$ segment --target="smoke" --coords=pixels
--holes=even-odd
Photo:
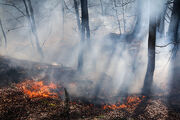
[[[141,0],[142,4],[137,4],[137,0],[130,3],[124,6],[124,10],[120,7],[115,8],[111,0],[104,0],[103,5],[104,14],[103,15],[98,1],[89,0],[89,18],[91,33],[91,48],[85,51],[84,62],[83,75],[75,72],[74,78],[70,78],[71,74],[66,74],[61,76],[50,73],[51,79],[58,76],[64,81],[69,79],[75,81],[79,80],[80,86],[75,86],[71,84],[66,86],[72,94],[81,95],[97,94],[103,95],[105,93],[115,96],[125,91],[128,93],[140,93],[142,87],[147,66],[147,43],[148,33],[149,11],[154,16],[158,15],[163,8],[164,1],[161,0],[153,2],[154,9],[150,11],[148,9],[149,5],[147,1],[146,2]],[[15,58],[52,64],[61,64],[64,66],[69,67],[73,70],[76,69],[78,57],[78,53],[80,52],[82,45],[79,44],[80,40],[80,37],[76,21],[73,2],[66,0],[65,1],[64,24],[63,21],[62,5],[60,0],[31,0],[34,11],[40,45],[42,47],[45,57],[41,61],[39,55],[37,52],[34,38],[29,25],[27,18],[21,15],[14,7],[0,5],[1,12],[0,17],[3,21],[3,25],[7,35],[8,43],[7,50],[2,45],[0,50],[2,55],[10,56]],[[160,53],[156,55],[156,67],[154,79],[154,84],[161,87],[168,78],[168,72],[169,66],[165,64],[168,62],[167,57],[169,53],[162,48],[158,48],[156,51],[160,51]],[[129,38],[133,41],[130,43],[128,42],[127,37],[133,30],[137,12],[136,11],[139,6],[142,14],[141,19],[141,25],[140,32],[135,36]],[[24,3],[14,0],[13,3],[19,7],[25,13]],[[119,35],[118,23],[114,9],[118,10],[118,17],[121,27],[121,34]],[[161,38],[157,38],[157,44],[165,44],[167,41],[162,40]],[[90,92],[87,94],[82,92],[85,88]],[[125,12],[125,16],[123,19],[122,11]],[[126,31],[122,30],[125,25],[126,27]],[[125,19],[125,24],[122,20]],[[4,41],[1,36],[1,41]],[[63,23],[64,25],[64,31],[63,28]],[[1,1],[4,2],[8,1]]]

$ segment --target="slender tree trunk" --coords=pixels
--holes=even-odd
[[[163,36],[164,36],[164,31],[165,33],[164,29],[165,31],[164,25],[165,27],[165,17],[167,10],[168,6],[166,2],[168,1],[166,0],[163,2],[163,8],[159,16],[158,17],[157,25],[159,33]]]
[[[126,26],[125,15],[124,4],[123,6],[124,2],[123,0],[122,1],[122,6],[123,14],[123,18],[124,28],[123,26],[124,30],[124,34],[126,31]]]
[[[81,39],[80,43],[83,43],[83,40],[86,39],[82,37],[83,36],[81,30],[82,32],[81,27],[80,21],[79,10],[77,0],[74,0],[74,4],[76,15],[76,17],[78,28],[80,35],[81,35]],[[83,48],[81,48],[78,56],[78,70],[81,71],[82,71],[83,63]],[[81,47],[84,45],[80,44]]]
[[[180,83],[179,79],[180,75],[180,71],[179,66],[180,68],[180,61],[179,63],[180,57],[180,51],[179,47],[180,43],[180,36],[178,32],[180,29],[180,1],[178,0],[174,0],[174,3],[172,12],[171,19],[169,27],[169,31],[170,39],[173,43],[174,41],[174,47],[172,52],[173,52],[172,66],[173,72],[171,87],[174,89],[177,88],[179,88]]]
[[[38,36],[37,29],[34,16],[34,12],[32,7],[31,0],[23,0],[26,10],[26,11],[29,21],[31,28],[31,30],[35,38],[37,50],[42,58],[44,57],[44,55],[41,46],[40,48],[39,40]]]
[[[88,1],[86,0],[81,0],[81,10],[82,18],[81,27],[82,25],[81,30],[81,45],[82,49],[80,51],[78,58],[78,70],[81,71],[82,71],[83,67],[83,58],[85,50],[85,46],[86,48],[90,46],[89,41],[90,43],[90,33],[89,22],[88,7]]]
[[[3,27],[1,20],[0,18],[0,25],[3,35],[5,43],[5,48],[7,48],[7,39],[6,34]]]
[[[77,23],[78,27],[79,33],[81,33],[81,29],[80,20],[79,13],[79,9],[78,5],[77,0],[74,0],[74,4],[76,16]]]
[[[155,67],[155,52],[156,36],[156,15],[153,15],[151,12],[150,17],[149,29],[148,44],[148,62],[147,69],[144,82],[143,90],[142,92],[147,94],[151,93],[151,88],[153,80],[153,78]],[[152,10],[153,6],[152,2],[151,4],[150,2],[150,10]]]
[[[174,3],[172,13],[170,22],[168,32],[169,38],[170,36],[170,41],[174,42],[173,57],[177,56],[176,55],[176,54],[178,47],[178,30],[179,26],[180,22],[179,24],[180,18],[180,7],[179,9],[180,5],[180,1],[178,0],[174,0]]]
[[[64,0],[61,0],[61,4],[62,12],[62,40],[64,40]]]
[[[172,103],[174,103],[174,99],[172,99],[172,96],[178,91],[180,91],[180,86],[179,88],[180,84],[180,51],[179,47],[180,43],[180,36],[179,32],[180,28],[180,1],[178,0],[174,0],[173,2],[173,6],[171,18],[169,26],[169,36],[171,41],[174,42],[174,47],[172,52],[173,56],[172,62],[171,66],[172,64],[172,73],[170,85],[169,97],[168,97],[169,99],[168,100],[169,108],[171,108],[173,109],[177,107]],[[180,102],[179,98],[178,100],[177,98],[178,102]],[[172,113],[168,113],[170,114]],[[169,116],[171,115],[167,115]]]
[[[89,22],[88,7],[88,1],[86,0],[81,0],[81,4],[82,14],[82,33],[84,28],[84,31],[86,31],[86,36],[89,41],[90,37],[90,33]]]
[[[135,25],[131,34],[133,36],[137,35],[141,30],[142,18],[142,7],[144,3],[144,0],[137,0],[137,3],[136,3],[138,7],[137,8],[136,12],[137,16],[136,14],[136,20]],[[139,7],[139,5],[140,5],[140,6]]]
[[[121,34],[121,26],[120,21],[118,15],[117,9],[116,8],[116,4],[115,0],[113,0],[114,5],[115,9],[117,22],[118,24],[119,34]]]
[[[32,29],[32,24],[29,12],[28,7],[25,0],[23,0],[24,6],[25,4],[26,16],[29,22],[29,25],[31,28]],[[31,44],[34,49],[34,46],[32,38],[29,40],[31,40]],[[31,30],[31,31],[32,31],[33,30]]]

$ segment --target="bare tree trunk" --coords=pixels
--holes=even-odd
[[[89,41],[90,37],[90,33],[89,22],[88,7],[88,1],[86,0],[81,0],[81,4],[82,14],[82,31],[84,29],[85,32],[86,30],[86,36]]]
[[[179,47],[180,43],[180,36],[179,32],[180,28],[180,1],[178,0],[174,0],[173,2],[173,6],[171,18],[169,26],[169,32],[168,30],[170,39],[174,44],[174,47],[172,52],[173,56],[172,63],[172,76],[170,84],[170,88],[168,100],[169,108],[173,109],[177,107],[172,103],[174,103],[174,99],[172,99],[172,96],[175,92],[180,91],[180,78],[179,80],[180,76],[180,51]],[[178,100],[177,98],[178,101],[176,102],[180,102],[179,98]],[[169,114],[171,114],[170,112]]]
[[[113,0],[115,9],[116,14],[116,18],[118,23],[119,34],[121,34],[121,28],[120,21],[118,15],[117,8],[116,10],[117,5],[116,7],[116,2],[117,1]]]
[[[88,8],[88,4],[87,0],[81,0],[81,8],[82,20],[81,27],[82,25],[81,32],[81,45],[82,49],[80,51],[78,58],[78,70],[81,71],[82,71],[83,67],[83,58],[85,50],[85,47],[90,47],[90,43],[89,45],[90,39],[90,34],[89,21]],[[86,42],[85,38],[86,39],[88,40]],[[85,36],[86,33],[86,37]]]
[[[30,0],[23,0],[26,10],[27,15],[28,17],[31,28],[31,30],[34,36],[35,37],[37,50],[42,58],[44,57],[44,55],[41,47],[40,47],[38,35],[35,21],[33,7],[32,9],[32,5]]]
[[[178,32],[180,28],[180,1],[178,0],[174,0],[174,3],[172,12],[171,19],[169,27],[169,31],[170,39],[174,44],[174,47],[172,52],[173,56],[172,63],[173,75],[171,86],[173,89],[178,88],[180,84],[179,80],[180,74],[180,68],[179,70],[180,62],[179,64],[180,56],[180,51],[179,47],[180,43],[180,36]]]
[[[159,33],[163,36],[164,36],[164,31],[165,33],[164,29],[165,31],[164,25],[165,27],[165,17],[167,10],[168,5],[167,4],[167,0],[165,0],[163,4],[163,8],[159,16],[158,15],[158,19],[157,23],[158,21],[157,25]]]
[[[32,26],[31,20],[29,12],[28,7],[25,0],[23,0],[23,2],[25,6],[26,14],[28,15],[26,15],[29,22],[29,26]],[[34,49],[34,45],[31,37],[31,44]],[[30,28],[32,29],[32,27]],[[31,31],[32,31],[33,30],[31,30]]]
[[[6,34],[3,27],[1,20],[0,18],[0,25],[3,35],[5,43],[5,48],[7,48],[7,39]]]
[[[131,34],[133,36],[137,35],[141,30],[142,18],[142,7],[144,3],[144,0],[137,0],[137,3],[136,3],[138,7],[137,8],[136,12],[137,16],[136,14],[136,20],[135,25]],[[140,7],[140,5],[141,5],[141,6]]]
[[[180,5],[180,1],[178,0],[174,0],[174,3],[172,13],[170,22],[169,27],[168,34],[170,38],[171,41],[174,42],[173,56],[174,56],[175,58],[176,54],[178,47],[178,32],[180,17],[180,8],[179,10]]]
[[[74,0],[74,5],[76,14],[76,18],[78,27],[79,33],[81,37],[81,39],[80,43],[81,43],[83,43],[83,40],[81,30],[80,18],[79,13],[79,9],[78,5],[77,0]],[[81,71],[82,71],[83,61],[83,51],[81,50],[83,50],[81,47],[78,58],[78,70]],[[82,44],[81,45],[82,48]]]
[[[74,0],[74,5],[76,14],[76,18],[78,27],[79,33],[81,33],[81,27],[80,22],[79,9],[78,5],[77,0]]]
[[[123,3],[124,5],[124,1],[122,0],[122,6],[123,14],[123,18],[124,28],[123,26],[124,30],[124,34],[126,31],[126,23],[125,19],[125,15],[124,11],[125,13],[124,7]]]
[[[64,0],[61,0],[62,13],[62,40],[64,40]]]
[[[155,68],[155,52],[156,36],[156,15],[153,15],[151,12],[150,17],[149,29],[148,44],[148,64],[146,73],[144,83],[143,90],[142,88],[143,92],[142,90],[143,93],[147,94],[151,93],[151,89],[152,85],[154,72]],[[153,6],[152,2],[151,4],[150,2],[150,10],[152,10]]]

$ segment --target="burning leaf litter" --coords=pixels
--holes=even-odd
[[[34,81],[28,80],[23,82],[16,84],[16,87],[9,87],[0,89],[0,120],[18,119],[19,120],[41,119],[54,120],[62,119],[64,120],[68,117],[65,114],[65,109],[66,107],[64,101],[61,99],[53,99],[57,97],[58,93],[54,92],[59,86],[53,83],[46,83],[42,81]],[[137,112],[135,109],[141,104],[145,104],[144,101],[147,97],[143,96],[137,96],[129,96],[124,100],[127,102],[122,102],[118,104],[106,105],[99,107],[93,104],[86,104],[82,102],[76,101],[69,101],[69,115],[70,119],[74,120],[85,119],[89,120],[92,119],[103,120],[122,119],[126,119],[130,118],[137,119],[149,119],[154,118],[158,119],[175,118],[179,119],[179,113],[175,112],[176,111],[169,112],[167,105],[162,102],[159,98],[157,99],[150,98],[147,102],[147,106],[144,110],[140,107]],[[30,91],[30,95],[25,93],[29,93],[26,91]],[[41,90],[39,87],[45,88]]]
[[[59,98],[61,94],[62,96],[62,91],[59,91],[57,90],[61,88],[61,86],[55,84],[51,82],[52,83],[49,83],[45,84],[44,81],[37,81],[31,80],[27,80],[25,81],[20,83],[16,85],[16,86],[22,90],[24,94],[25,94],[31,98],[37,98],[37,97],[41,98],[45,97],[43,98]],[[102,105],[102,106],[104,110],[106,109],[110,109],[114,110],[117,109],[134,108],[146,97],[144,96],[140,97],[134,96],[128,96],[126,100],[126,103],[120,104],[120,102],[116,103],[118,104]],[[94,105],[90,104],[91,107]]]
[[[59,91],[59,93],[58,93],[57,89],[60,89],[61,87],[62,86],[57,86],[57,85],[51,82],[52,83],[46,84],[42,81],[27,80],[18,84],[17,85],[18,89],[19,88],[27,95],[31,98],[39,97],[52,98],[58,98],[59,94],[62,94],[63,93]]]
[[[126,100],[128,102],[121,104],[120,103],[109,105],[105,105],[104,104],[103,109],[111,109],[115,110],[116,109],[129,108],[133,108],[137,107],[138,104],[142,102],[141,101],[146,97],[144,96],[140,97],[134,96],[128,96]]]

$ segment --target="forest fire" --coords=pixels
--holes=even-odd
[[[0,120],[176,120],[180,119],[180,34],[180,0],[0,0]]]
[[[48,83],[48,84],[43,81],[26,80],[26,81],[20,83],[16,85],[19,88],[23,91],[23,93],[27,95],[31,98],[57,98],[63,93],[60,90],[61,86],[59,86],[51,82],[52,83]],[[146,97],[144,96],[140,97],[136,96],[128,96],[125,101],[127,102],[123,102],[123,104],[119,102],[115,104],[105,105],[102,106],[102,107],[104,110],[109,109],[115,110],[116,109],[136,108],[139,103],[141,103],[141,101]],[[73,86],[76,84],[72,84]]]
[[[128,96],[126,100],[127,102],[123,104],[117,103],[119,104],[105,105],[104,104],[103,109],[114,109],[112,110],[116,109],[129,108],[133,108],[137,107],[138,104],[142,102],[141,101],[146,97],[144,96],[140,97],[134,96]]]
[[[28,80],[26,81],[25,81],[21,83],[17,84],[17,87],[21,89],[22,89],[23,92],[31,98],[39,97],[52,98],[58,98],[58,96],[57,89],[61,87],[54,84],[55,83],[50,83],[46,85],[43,81],[38,81]]]

